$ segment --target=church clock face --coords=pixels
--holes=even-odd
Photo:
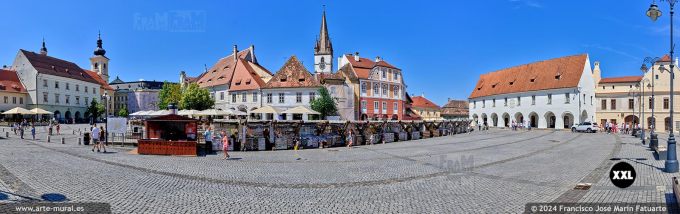
[[[322,70],[324,70],[326,66],[325,59],[322,57],[319,64],[319,68]]]

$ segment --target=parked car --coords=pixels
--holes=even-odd
[[[571,132],[590,132],[594,133],[598,131],[600,129],[597,123],[585,122],[578,124],[572,126],[571,130],[573,131]]]

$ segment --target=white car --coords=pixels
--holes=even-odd
[[[577,124],[572,126],[571,130],[573,131],[571,132],[582,132],[582,131],[595,133],[595,132],[599,131],[599,127],[596,123],[586,122],[582,122],[584,123]]]

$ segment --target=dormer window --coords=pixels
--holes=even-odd
[[[216,70],[213,70],[212,73],[216,73]]]
[[[493,83],[492,88],[495,88],[497,84],[494,84]]]
[[[557,74],[555,77],[556,80],[560,80],[561,78],[561,74]]]
[[[246,81],[246,85],[249,85],[251,83],[251,79],[249,79]]]
[[[282,82],[286,82],[287,80],[287,78],[285,77],[283,77],[279,80]]]
[[[301,78],[299,78],[299,82],[304,82],[305,80],[305,78],[303,77]]]
[[[535,78],[531,78],[530,81],[530,82],[534,83],[532,82],[535,82]]]
[[[513,85],[514,83],[514,81],[515,80],[511,81],[510,80],[509,85]]]

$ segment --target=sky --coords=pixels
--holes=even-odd
[[[140,1],[124,0],[118,1],[80,0],[58,1],[5,1],[0,16],[0,27],[3,31],[0,41],[0,64],[11,65],[19,49],[38,52],[43,38],[47,42],[48,55],[70,61],[89,69],[89,60],[96,46],[97,32],[101,31],[104,46],[110,59],[109,74],[112,81],[117,75],[126,82],[140,79],[178,82],[180,71],[186,71],[189,76],[196,76],[221,58],[231,54],[233,44],[238,46],[240,50],[254,44],[259,63],[272,72],[278,71],[288,57],[295,55],[313,72],[313,46],[319,33],[322,11],[325,4],[329,32],[335,53],[335,64],[341,54],[359,52],[360,56],[372,59],[379,56],[402,70],[410,95],[422,95],[440,105],[444,105],[448,99],[467,99],[481,74],[509,67],[558,57],[587,53],[592,63],[600,60],[603,77],[641,75],[640,67],[645,57],[667,54],[670,46],[669,6],[666,2],[658,2],[663,15],[654,23],[645,14],[652,0],[617,1],[611,0],[588,1],[584,0],[561,1],[533,0],[454,1],[356,1],[352,0],[248,1]]]

